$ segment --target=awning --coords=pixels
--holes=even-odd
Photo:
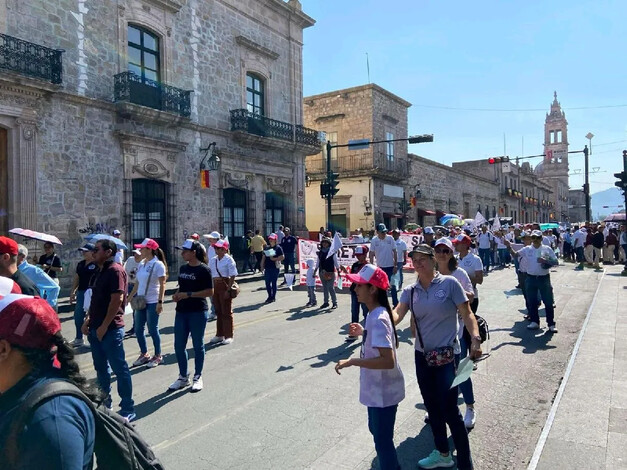
[[[417,210],[417,215],[420,216],[433,216],[437,214],[433,211],[419,208]]]
[[[402,214],[392,213],[383,213],[384,218],[385,217],[392,218],[403,218],[403,216]]]

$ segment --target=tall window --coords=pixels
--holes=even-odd
[[[247,194],[245,191],[233,188],[228,188],[223,190],[223,234],[229,237],[230,245],[230,250],[235,259],[239,260],[246,256],[246,244],[244,239],[246,228],[246,204]]]
[[[284,224],[284,199],[279,193],[266,193],[266,235],[275,232],[279,226]]]
[[[246,77],[247,110],[252,113],[262,116],[265,115],[264,103],[265,97],[265,93],[264,89],[265,87],[263,79],[256,74],[248,73]]]
[[[161,248],[167,253],[167,234],[166,191],[166,183],[148,179],[134,179],[132,183],[132,233],[133,243],[139,243],[145,238],[151,238],[158,242]]]
[[[386,145],[386,152],[387,160],[391,162],[394,160],[394,142],[387,142]],[[386,132],[386,135],[385,140],[393,140],[394,138],[394,134],[390,132]]]
[[[128,25],[128,69],[140,77],[142,82],[153,81],[158,83],[160,79],[159,68],[159,38],[150,32],[137,26]]]

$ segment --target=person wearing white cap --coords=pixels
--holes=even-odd
[[[216,325],[216,334],[210,341],[210,343],[219,343],[226,345],[232,343],[234,326],[233,320],[232,299],[229,291],[234,283],[238,273],[234,259],[227,253],[229,249],[229,242],[225,240],[218,240],[214,245],[216,256],[209,260],[209,266],[213,281],[214,289],[212,298],[216,311],[217,318]]]
[[[116,262],[122,265],[124,264],[124,250],[120,248],[116,253],[114,260]],[[115,229],[114,231],[113,229],[113,235],[116,239],[120,239],[121,232],[119,230]]]
[[[204,234],[203,237],[208,240],[209,246],[207,252],[207,259],[209,260],[213,259],[216,255],[214,245],[220,238],[220,233],[216,231],[213,231],[209,234]],[[208,315],[208,321],[216,320],[217,318],[213,297],[211,297],[211,310]]]
[[[545,305],[546,319],[550,333],[557,333],[554,317],[554,300],[549,271],[550,267],[557,265],[559,263],[554,251],[549,247],[542,244],[543,233],[539,230],[534,230],[531,234],[531,245],[524,247],[516,252],[511,246],[509,241],[505,242],[510,252],[513,256],[526,261],[527,275],[525,281],[525,288],[527,309],[531,322],[526,328],[534,330],[539,329],[539,320],[537,296],[539,291],[542,301]]]

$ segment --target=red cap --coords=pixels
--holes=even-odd
[[[454,239],[452,243],[454,244],[458,244],[462,243],[464,244],[471,245],[472,243],[472,239],[467,235],[460,235]]]
[[[18,254],[18,244],[14,240],[4,236],[0,236],[0,254],[6,253],[10,255],[14,256]]]
[[[148,248],[152,250],[156,250],[159,249],[159,244],[154,240],[149,238],[145,238],[140,244],[136,244],[135,243],[134,248]]]
[[[194,240],[199,240],[200,238],[199,234],[195,233],[194,233],[189,237]]]
[[[219,240],[214,244],[213,245],[214,248],[223,248],[226,250],[228,250],[230,245],[228,241],[224,240],[220,239],[222,240]]]
[[[62,330],[57,314],[46,301],[38,297],[34,297],[17,294],[9,294],[0,298],[0,338],[6,340],[11,344],[25,348],[46,349],[52,346],[51,337]]]
[[[356,274],[348,274],[346,275],[348,279],[357,284],[370,284],[379,288],[386,290],[389,288],[389,280],[387,274],[382,269],[371,264],[367,264]]]
[[[275,233],[271,233],[268,237],[268,239],[276,239],[274,240],[278,239],[278,237]]]

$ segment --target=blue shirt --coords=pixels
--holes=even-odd
[[[32,265],[25,261],[23,261],[17,268],[24,273],[39,289],[42,297],[45,297],[46,300],[54,309],[57,305],[57,301],[60,290],[60,286],[48,275],[40,268],[38,266]]]
[[[20,470],[83,470],[92,469],[95,435],[95,418],[88,405],[78,398],[70,396],[59,396],[47,401],[37,408],[18,439],[19,460],[16,468]],[[0,396],[0,436],[1,441],[6,437],[6,426],[10,426],[14,414],[29,392],[36,385],[55,378],[55,371],[51,369],[44,377],[35,377],[28,375]],[[4,449],[4,442],[0,442],[0,449]],[[0,462],[4,458],[0,452]]]
[[[295,237],[291,235],[287,235],[289,236],[285,236],[280,244],[285,254],[290,254],[295,252],[297,241],[296,237]]]

